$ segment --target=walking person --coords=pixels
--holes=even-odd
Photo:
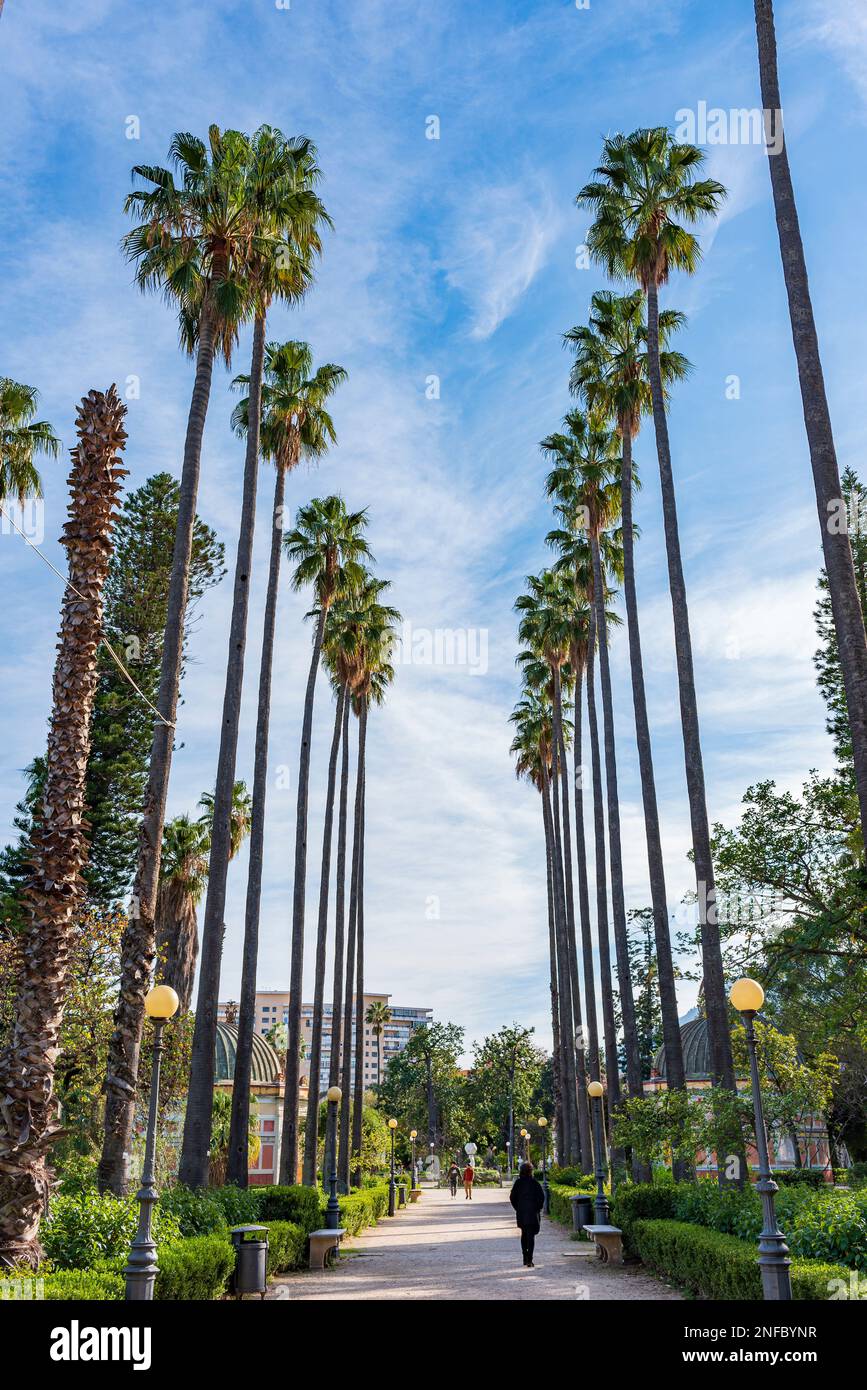
[[[453,1162],[448,1171],[448,1177],[452,1199],[456,1197],[457,1189],[461,1174],[458,1165]]]
[[[535,1239],[540,1230],[540,1215],[544,1205],[544,1193],[542,1185],[534,1178],[532,1164],[526,1161],[521,1164],[519,1175],[512,1188],[510,1195],[510,1202],[516,1212],[516,1220],[521,1232],[521,1244],[524,1267],[535,1268],[533,1259]]]
[[[465,1195],[465,1200],[471,1200],[474,1180],[474,1169],[472,1165],[468,1163],[464,1171],[463,1176]]]

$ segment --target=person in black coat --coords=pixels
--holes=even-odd
[[[532,1165],[528,1162],[523,1162],[520,1168],[518,1177],[511,1190],[510,1201],[516,1213],[517,1224],[521,1231],[521,1243],[524,1267],[534,1268],[533,1258],[535,1238],[540,1229],[540,1214],[544,1205],[544,1192],[541,1184],[534,1178]]]

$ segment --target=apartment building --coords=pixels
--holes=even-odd
[[[390,1004],[391,994],[365,993],[363,997],[364,1015],[372,1003],[382,1003],[388,1007],[391,1017],[384,1027],[382,1037],[382,1064],[384,1073],[390,1059],[406,1046],[414,1030],[432,1021],[432,1010],[428,1008]],[[265,1038],[276,1027],[288,1021],[289,991],[265,991],[256,992],[255,1032]],[[371,1025],[364,1023],[364,1086],[371,1087],[380,1082],[377,1038]],[[328,1002],[324,1007],[320,1091],[328,1086],[333,1034],[332,1006]],[[304,1003],[302,1007],[302,1040],[304,1048],[301,1071],[302,1078],[309,1078],[309,1060],[313,1022],[313,1005]],[[236,1022],[237,1005],[230,1001],[219,1005],[218,1017],[221,1022]],[[355,1007],[353,1007],[351,1069],[353,1081],[355,1073]]]

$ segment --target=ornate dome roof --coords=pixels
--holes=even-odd
[[[215,1050],[215,1081],[220,1082],[232,1081],[234,1077],[238,1036],[237,1026],[218,1021],[217,1028]],[[265,1038],[254,1032],[252,1047],[251,1082],[255,1084],[275,1084],[280,1080],[281,1069],[278,1055]]]
[[[699,1017],[682,1025],[680,1030],[683,1050],[685,1075],[686,1080],[709,1080],[711,1072],[707,1019]],[[667,1075],[665,1049],[663,1045],[656,1054],[653,1065],[654,1073],[664,1079]]]

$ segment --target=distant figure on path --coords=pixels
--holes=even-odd
[[[449,1167],[448,1176],[452,1198],[456,1197],[457,1188],[460,1177],[460,1170],[455,1162]]]
[[[465,1200],[472,1200],[472,1193],[474,1178],[474,1170],[471,1164],[467,1164],[463,1174],[465,1193]]]
[[[533,1176],[532,1164],[526,1161],[521,1164],[518,1177],[514,1184],[510,1194],[510,1202],[516,1212],[517,1224],[521,1231],[521,1243],[524,1267],[534,1268],[533,1258],[535,1238],[540,1229],[540,1214],[544,1205],[544,1192],[542,1186]]]

